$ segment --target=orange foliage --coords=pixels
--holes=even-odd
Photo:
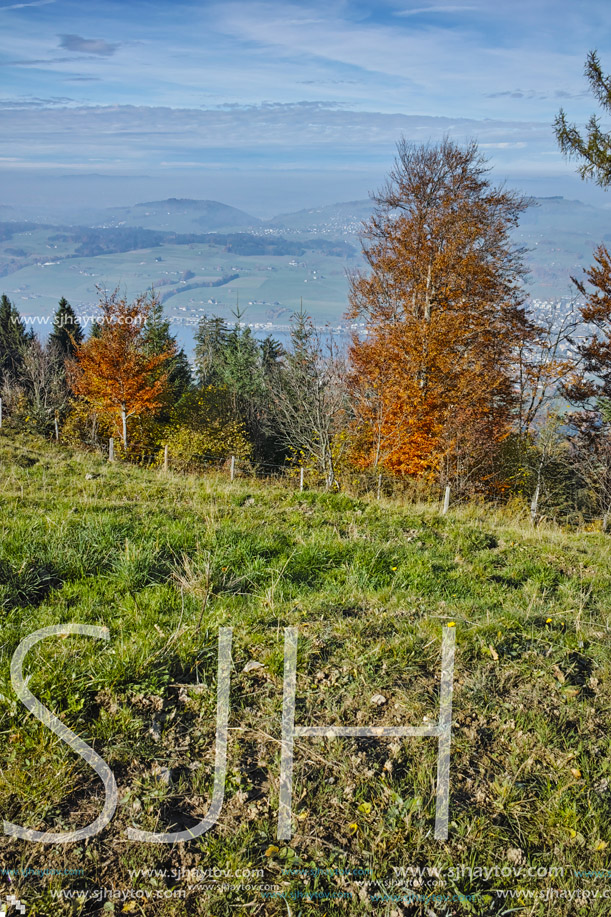
[[[132,416],[140,416],[153,412],[160,406],[167,379],[163,366],[175,353],[175,347],[159,354],[149,355],[143,346],[143,330],[154,301],[152,295],[141,295],[130,303],[124,298],[119,298],[116,291],[100,303],[101,313],[97,332],[76,348],[75,358],[67,364],[69,382],[74,393],[84,399],[102,413],[114,418],[127,446],[126,420]]]
[[[607,248],[601,244],[594,251],[594,264],[584,271],[586,282],[572,278],[578,290],[585,298],[585,302],[580,309],[582,320],[593,328],[593,333],[576,348],[583,361],[582,371],[565,385],[565,393],[570,400],[585,407],[596,398],[602,397],[607,400],[611,398],[611,256]]]
[[[508,233],[527,203],[510,193],[491,188],[474,144],[462,150],[446,140],[437,147],[415,147],[399,144],[399,157],[386,188],[375,199],[377,207],[366,229],[364,253],[371,272],[352,275],[349,318],[366,319],[367,336],[353,338],[351,387],[358,417],[356,460],[362,467],[380,464],[399,474],[468,477],[474,464],[485,465],[497,445],[509,431],[515,395],[513,359],[517,346],[535,332],[522,309],[520,252],[514,252]]]

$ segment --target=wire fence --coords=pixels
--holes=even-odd
[[[216,474],[225,476],[230,482],[235,481],[253,480],[276,482],[300,492],[317,491],[348,493],[353,496],[373,496],[378,499],[387,498],[401,498],[408,502],[431,504],[446,513],[451,502],[458,502],[458,492],[452,498],[450,486],[439,483],[408,477],[400,477],[378,469],[359,471],[343,467],[337,471],[330,486],[324,475],[313,467],[292,462],[281,462],[258,461],[229,454],[221,456],[217,454],[191,454],[188,461],[173,455],[167,446],[156,451],[130,448],[125,452],[112,441],[98,444],[97,452],[110,462],[125,463],[180,474]]]
[[[574,484],[561,495],[542,492],[539,507],[533,512],[529,493],[513,499],[516,493],[474,493],[472,488],[462,488],[457,481],[453,484],[406,475],[396,475],[380,469],[359,470],[343,465],[339,468],[330,487],[324,475],[311,466],[288,461],[282,462],[257,461],[234,455],[204,454],[174,455],[168,446],[144,449],[133,446],[124,451],[121,441],[112,438],[87,444],[63,441],[57,428],[50,438],[58,445],[96,454],[105,461],[154,469],[167,473],[205,475],[214,474],[226,477],[229,482],[251,480],[275,482],[299,492],[309,491],[340,492],[356,497],[398,500],[402,502],[423,505],[444,514],[452,507],[467,505],[500,509],[510,501],[512,514],[538,524],[545,521],[572,527],[596,526],[601,519],[601,512],[594,506],[586,506],[578,486]],[[13,424],[1,424],[0,434],[9,435],[17,429]]]

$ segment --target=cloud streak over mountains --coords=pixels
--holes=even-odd
[[[529,170],[550,169],[549,155],[554,149],[548,124],[537,122],[510,122],[350,111],[318,101],[305,101],[290,104],[234,105],[205,110],[125,106],[44,108],[46,100],[42,99],[31,109],[5,110],[3,120],[11,141],[12,167],[37,168],[75,167],[108,170],[163,170],[171,168],[217,169],[220,163],[239,168],[269,168],[271,160],[280,168],[308,168],[314,160],[319,169],[347,168],[360,169],[391,162],[397,138],[402,135],[415,142],[435,141],[447,134],[460,142],[475,138],[490,157],[515,171],[525,159]],[[64,138],[73,138],[68,149]]]

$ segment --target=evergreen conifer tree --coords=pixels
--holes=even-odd
[[[84,334],[73,308],[63,296],[59,302],[53,321],[53,330],[49,338],[49,349],[52,357],[63,363],[67,359],[73,358],[77,347],[84,341]]]
[[[598,116],[592,115],[587,123],[585,135],[581,134],[575,124],[570,124],[563,109],[560,109],[554,123],[556,138],[561,150],[567,157],[577,159],[580,163],[578,170],[583,179],[592,179],[602,187],[608,187],[611,183],[611,133],[602,131]],[[585,66],[585,75],[589,83],[591,92],[606,114],[611,113],[611,77],[603,72],[597,53],[593,51],[588,54]]]
[[[167,375],[166,398],[169,402],[175,403],[184,394],[189,390],[192,384],[192,377],[191,370],[187,356],[182,348],[178,348],[176,338],[171,332],[169,320],[164,317],[163,304],[153,292],[150,310],[143,331],[143,345],[145,352],[152,356],[174,351],[174,356],[170,357],[164,366],[163,371]]]
[[[4,293],[0,299],[0,384],[8,375],[15,379],[19,379],[23,368],[24,357],[27,346],[34,338],[33,332],[26,332],[25,325],[18,311]]]
[[[224,381],[224,367],[227,337],[227,327],[223,318],[216,316],[209,317],[204,315],[199,323],[195,338],[196,345],[195,350],[195,361],[198,380],[201,386],[218,385]]]

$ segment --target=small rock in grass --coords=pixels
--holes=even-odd
[[[243,670],[244,673],[247,673],[264,668],[263,664],[253,659],[248,661]]]
[[[370,702],[372,705],[381,706],[387,702],[387,698],[381,694],[374,694],[371,699]]]
[[[509,863],[516,866],[521,864],[525,861],[525,857],[523,851],[519,848],[508,848],[506,852],[506,858]]]

